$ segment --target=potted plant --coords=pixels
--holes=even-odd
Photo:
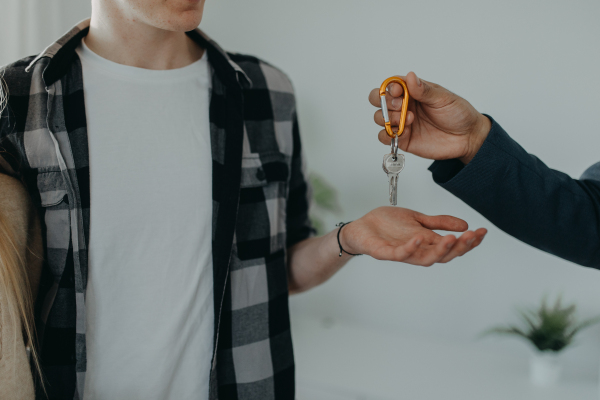
[[[539,308],[520,312],[522,322],[521,326],[494,327],[485,333],[492,333],[514,335],[525,339],[533,345],[534,353],[530,365],[530,376],[532,383],[538,386],[550,386],[556,383],[560,378],[562,370],[558,356],[564,349],[572,343],[575,335],[583,329],[600,322],[600,317],[593,318],[578,322],[575,315],[576,311],[576,305],[563,306],[561,297],[559,296],[553,306],[549,307],[545,298]]]

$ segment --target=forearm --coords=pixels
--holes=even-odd
[[[293,246],[288,250],[288,283],[290,294],[296,294],[310,289],[326,281],[345,265],[352,256],[345,253],[339,256],[339,247],[337,241],[337,229],[321,237],[310,238],[300,242]]]
[[[561,172],[550,169],[536,157],[529,154],[505,133],[495,122],[492,131],[473,160],[464,166],[457,160],[435,162],[430,168],[437,183],[461,199],[507,233],[537,248],[582,265],[600,268],[600,185],[590,181],[578,181]]]

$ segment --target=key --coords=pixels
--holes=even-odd
[[[384,155],[383,162],[383,169],[388,176],[389,182],[389,195],[390,205],[395,206],[397,205],[397,189],[398,177],[399,173],[403,170],[405,163],[405,158],[403,154],[398,154],[395,156],[393,152],[388,154]]]

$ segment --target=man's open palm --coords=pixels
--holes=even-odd
[[[444,263],[464,254],[481,243],[487,231],[483,228],[473,231],[467,231],[468,225],[465,221],[451,216],[428,216],[408,209],[393,207],[380,207],[370,212],[361,218],[344,227],[341,233],[341,243],[345,250],[351,253],[367,254],[377,259],[384,260],[398,261],[418,265],[429,266],[435,263]],[[442,236],[432,231],[441,230],[457,232],[466,232],[457,239],[454,235]]]

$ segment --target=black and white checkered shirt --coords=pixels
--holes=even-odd
[[[304,171],[292,84],[282,72],[254,57],[226,53],[203,33],[197,29],[187,34],[207,51],[212,71],[212,89],[210,105],[210,129],[213,164],[213,247],[215,314],[214,352],[212,362],[210,399],[294,399],[294,363],[289,323],[286,248],[313,235],[308,216],[308,190]],[[85,296],[88,266],[90,199],[88,144],[81,64],[75,50],[89,29],[89,20],[82,22],[36,57],[25,58],[2,69],[10,92],[9,103],[0,120],[0,171],[21,178],[38,207],[43,223],[45,262],[36,307],[36,319],[46,388],[50,399],[82,399],[86,370]],[[163,140],[171,140],[166,131]],[[161,160],[156,160],[156,168],[160,168]],[[38,388],[38,399],[44,397]]]

